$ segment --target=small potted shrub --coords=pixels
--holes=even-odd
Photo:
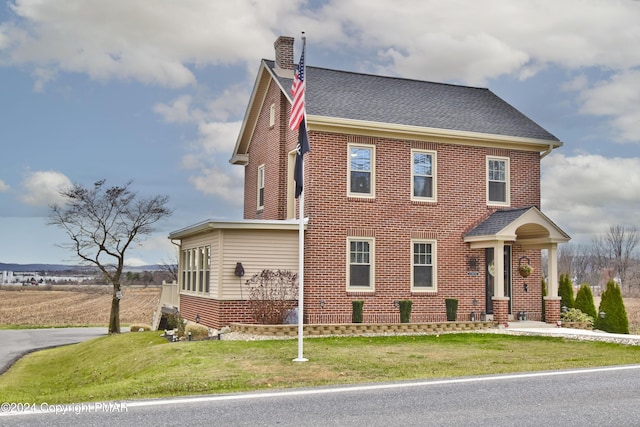
[[[360,300],[356,300],[352,301],[352,323],[362,323],[363,321],[363,307],[364,301]]]
[[[446,300],[445,298],[446,311],[447,321],[456,321],[457,316],[458,300],[453,298],[447,298]]]
[[[412,306],[412,301],[410,300],[400,300],[399,302],[400,318],[400,322],[403,323],[410,323],[411,314]]]

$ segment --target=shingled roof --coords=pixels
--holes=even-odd
[[[493,235],[499,232],[512,223],[526,212],[531,209],[530,205],[529,207],[499,210],[494,212],[483,221],[464,235],[464,237]]]
[[[306,109],[308,115],[331,117],[343,119],[482,133],[528,138],[559,143],[557,138],[486,88],[480,88],[350,72],[306,66]],[[290,98],[291,79],[278,76],[274,70],[274,61],[262,60]]]
[[[570,237],[547,217],[535,206],[528,207],[500,209],[490,214],[487,218],[463,235],[464,242],[482,242],[497,240],[516,240],[521,244],[564,243],[569,241]]]

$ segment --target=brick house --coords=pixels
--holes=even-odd
[[[352,300],[364,300],[364,322],[399,322],[398,300],[413,300],[412,322],[445,321],[445,298],[458,298],[458,320],[489,319],[501,323],[525,313],[529,320],[541,320],[544,303],[548,323],[559,319],[557,244],[567,242],[570,237],[542,213],[540,203],[540,160],[562,144],[559,140],[487,89],[307,67],[306,112],[311,151],[305,156],[304,323],[351,323]],[[280,36],[275,43],[275,61],[263,59],[230,163],[245,167],[244,219],[230,222],[207,221],[171,233],[169,237],[180,244],[180,306],[183,317],[217,328],[232,322],[250,322],[242,281],[265,268],[297,270],[298,239],[293,174],[297,133],[288,128],[294,61],[294,38]],[[548,250],[548,296],[543,299],[541,292],[541,249]],[[517,272],[524,263],[534,268],[530,277],[521,277]]]

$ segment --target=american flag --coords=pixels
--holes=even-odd
[[[303,43],[303,47],[301,57],[296,69],[291,90],[291,94],[293,95],[293,99],[290,116],[289,126],[291,130],[297,130],[305,114],[305,71],[304,54],[305,46]]]

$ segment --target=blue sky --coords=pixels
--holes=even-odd
[[[77,0],[60,1],[18,0],[0,3],[0,138],[2,150],[0,178],[0,263],[74,263],[73,255],[55,246],[67,240],[61,231],[46,225],[49,204],[56,202],[59,189],[73,182],[88,185],[103,178],[115,186],[133,179],[133,188],[142,195],[167,194],[174,212],[144,244],[129,251],[129,264],[170,262],[176,250],[166,237],[170,232],[207,219],[242,218],[242,167],[228,164],[261,59],[274,59],[273,44],[278,35],[296,36],[296,59],[299,55],[301,30],[307,33],[308,65],[458,84],[487,87],[557,136],[565,145],[543,159],[542,210],[573,237],[574,243],[586,243],[615,224],[640,227],[640,51],[640,2],[631,0],[486,0],[405,0],[265,1]]]

